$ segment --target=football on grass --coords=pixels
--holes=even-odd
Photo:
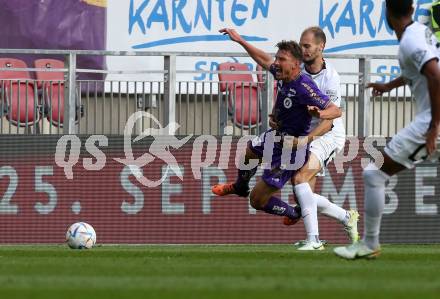
[[[71,225],[68,229],[66,235],[66,241],[69,247],[73,249],[90,249],[95,245],[96,241],[96,235],[95,231],[91,225],[87,223],[83,222],[78,222]]]

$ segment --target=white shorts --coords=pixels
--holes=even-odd
[[[319,161],[321,168],[320,172],[315,176],[325,176],[325,167],[331,162],[335,155],[344,149],[345,143],[345,137],[337,136],[331,131],[318,138],[311,142],[309,147],[309,151],[315,155]]]
[[[415,119],[407,126],[402,129],[394,136],[392,138],[385,148],[385,153],[393,160],[409,169],[414,168],[415,165],[424,161],[428,158],[426,148],[426,139],[425,135],[429,127],[431,120],[431,111],[427,110],[417,115]],[[429,160],[434,161],[438,161],[439,155],[439,151],[429,157]]]

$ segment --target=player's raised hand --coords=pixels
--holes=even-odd
[[[229,28],[223,28],[218,31],[224,35],[228,35],[232,41],[239,42],[241,42],[243,39],[240,34],[237,33],[236,30]]]
[[[367,86],[367,88],[372,88],[372,92],[373,96],[380,96],[384,93],[390,91],[390,89],[387,84],[377,83],[368,83]]]

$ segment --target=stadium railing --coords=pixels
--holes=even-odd
[[[244,60],[252,62],[245,53],[191,52],[134,52],[112,51],[30,50],[26,49],[0,49],[0,57],[14,56],[64,57],[64,68],[48,70],[47,68],[22,68],[21,71],[28,71],[35,77],[26,81],[39,98],[32,105],[43,117],[36,116],[37,121],[20,118],[20,126],[10,121],[6,88],[2,88],[0,95],[1,113],[0,134],[122,134],[128,118],[136,111],[147,111],[155,118],[143,118],[136,121],[134,134],[142,132],[145,128],[154,127],[156,120],[169,129],[166,133],[184,135],[192,134],[233,135],[244,135],[250,133],[235,117],[228,117],[228,105],[235,105],[230,99],[231,94],[221,92],[218,69],[210,70],[185,70],[177,67],[192,58]],[[376,73],[371,71],[372,67],[379,69],[392,63],[397,63],[396,56],[370,55],[330,54],[325,57],[338,67],[343,64],[344,69],[338,69],[341,76],[342,105],[347,134],[362,137],[373,135],[391,136],[414,118],[414,101],[408,88],[404,87],[378,97],[373,97],[365,85],[369,82],[388,80],[397,74],[384,72]],[[58,112],[63,125],[54,123],[53,116],[44,115],[44,97],[48,95],[40,88],[36,89],[36,72],[42,73],[48,71],[64,73],[64,80],[56,80],[58,92],[63,92],[63,103]],[[274,102],[273,81],[271,76],[261,71],[249,71],[263,88],[259,89],[259,125],[250,132],[256,135],[268,128],[268,115]],[[112,61],[116,61],[110,68],[100,70],[77,67],[77,57],[82,55],[98,55],[112,57]],[[117,69],[120,64],[141,57],[150,57],[158,61],[154,66],[129,69]],[[78,76],[85,73],[104,74],[106,78],[99,80],[82,79]],[[176,121],[180,126],[176,132],[166,125]],[[12,81],[3,76],[0,87]],[[21,101],[21,105],[29,104],[27,99]],[[3,67],[0,72],[12,71]],[[33,126],[35,130],[26,129]],[[20,106],[20,100],[15,105]]]

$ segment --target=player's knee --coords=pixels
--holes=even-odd
[[[309,179],[307,175],[306,174],[302,172],[298,172],[292,179],[294,185],[296,185],[304,183],[308,183]]]
[[[254,197],[251,196],[250,199],[250,203],[251,207],[257,210],[262,210],[263,208],[263,207],[260,200],[258,198]]]
[[[250,197],[250,204],[254,209],[258,210],[262,210],[264,206],[265,205],[263,196],[255,192],[251,192]]]

